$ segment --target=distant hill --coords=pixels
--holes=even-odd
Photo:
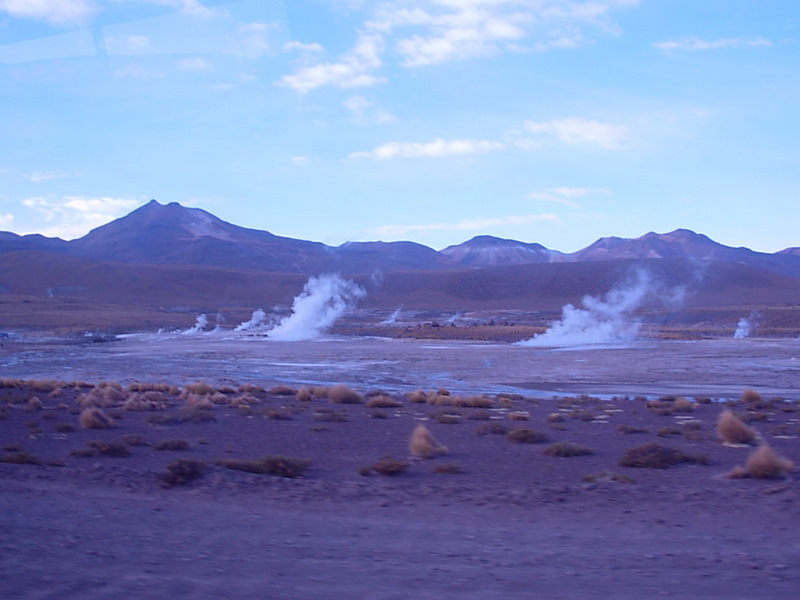
[[[749,249],[724,246],[701,234],[685,229],[663,234],[651,232],[637,238],[604,237],[583,249],[569,254],[546,248],[542,245],[482,235],[440,251],[412,242],[351,242],[334,247],[320,243],[279,236],[272,233],[233,225],[200,208],[188,208],[176,203],[163,205],[153,200],[129,214],[93,230],[84,237],[70,241],[36,235],[21,236],[7,232],[0,232],[0,254],[21,251],[39,251],[116,263],[198,265],[311,275],[326,272],[338,272],[346,274],[405,271],[436,271],[523,265],[617,260],[683,258],[702,262],[723,261],[743,264],[800,279],[800,248],[791,248],[772,254],[755,252]]]

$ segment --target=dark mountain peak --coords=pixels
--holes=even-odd
[[[481,267],[504,265],[536,264],[552,262],[562,255],[558,252],[550,250],[538,243],[528,243],[486,235],[479,235],[461,244],[450,246],[440,252],[455,262],[466,266]]]

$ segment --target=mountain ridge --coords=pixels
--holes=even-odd
[[[352,274],[380,271],[427,271],[497,267],[517,265],[618,260],[685,258],[700,261],[723,261],[744,264],[800,279],[800,248],[792,247],[773,254],[757,252],[744,247],[735,248],[718,243],[707,236],[688,229],[679,229],[661,234],[651,231],[637,238],[603,237],[577,252],[565,253],[539,245],[482,234],[439,251],[415,242],[349,242],[333,247],[322,243],[279,236],[267,231],[247,228],[229,223],[200,208],[185,207],[175,202],[164,204],[152,200],[126,215],[94,229],[81,238],[69,241],[34,234],[22,236],[9,232],[0,232],[0,253],[30,250],[70,255],[109,262],[141,264],[177,264],[243,268],[266,271],[308,274],[335,271]]]

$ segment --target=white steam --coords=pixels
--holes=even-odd
[[[758,313],[751,313],[747,318],[741,318],[738,322],[737,327],[734,333],[734,338],[739,339],[748,338],[757,326],[758,322],[757,323]]]
[[[328,328],[358,299],[366,295],[366,291],[352,281],[346,280],[335,274],[327,274],[317,277],[311,277],[305,285],[303,292],[293,300],[292,314],[281,320],[279,324],[267,332],[268,338],[278,341],[301,341],[315,339],[323,331]]]
[[[235,331],[246,331],[262,329],[266,326],[267,315],[261,308],[254,310],[249,320],[238,325],[235,329]]]
[[[562,347],[584,345],[631,342],[635,340],[642,324],[639,319],[632,317],[631,313],[640,307],[654,288],[648,273],[644,271],[636,271],[632,279],[621,286],[612,288],[602,300],[588,295],[582,299],[583,308],[577,308],[570,303],[562,308],[562,318],[543,333],[525,341],[519,342],[519,345],[541,347]]]
[[[388,318],[380,322],[381,325],[388,325],[396,323],[402,311],[402,307],[395,310]]]
[[[182,332],[185,335],[195,335],[201,333],[203,333],[208,325],[208,319],[205,313],[198,315],[194,326]]]

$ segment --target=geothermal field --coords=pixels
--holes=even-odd
[[[522,326],[488,340],[469,339],[482,328],[465,313],[430,322],[411,312],[352,310],[359,289],[329,282],[320,295],[307,287],[287,314],[275,318],[259,310],[240,324],[217,327],[201,314],[192,328],[101,336],[70,336],[31,332],[8,334],[0,344],[0,499],[3,515],[0,593],[5,598],[242,598],[487,599],[796,598],[800,583],[800,482],[790,462],[800,460],[800,338],[754,336],[744,318],[728,336],[666,336],[647,326],[619,293],[567,308],[546,329]],[[525,315],[504,313],[496,318],[523,323]]]

